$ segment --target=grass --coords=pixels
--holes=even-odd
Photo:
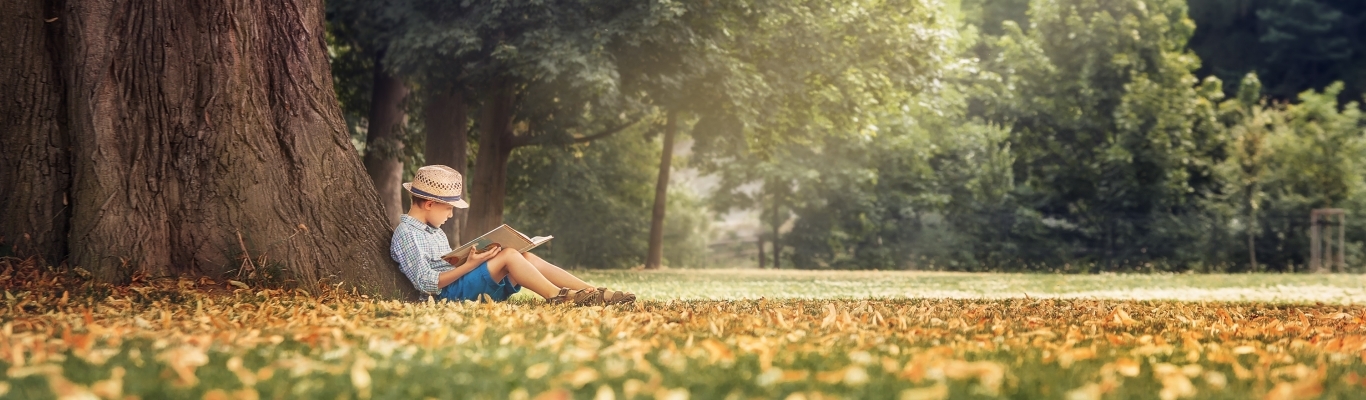
[[[209,280],[165,280],[102,288],[69,275],[3,268],[4,297],[0,346],[0,398],[433,398],[594,399],[1037,398],[1098,399],[1127,398],[1353,398],[1366,385],[1366,308],[1356,304],[1362,290],[1361,278],[1341,275],[1119,275],[1080,276],[878,272],[724,271],[598,271],[581,273],[591,282],[639,292],[643,300],[629,307],[551,307],[521,295],[509,303],[399,303],[340,293],[242,289]]]
[[[731,270],[594,271],[577,271],[589,282],[610,287],[637,291],[641,298],[658,300],[817,299],[884,299],[929,298],[975,299],[1040,298],[1083,298],[1130,300],[1243,301],[1287,303],[1322,303],[1345,304],[1366,302],[1366,276],[1339,274],[1120,274],[1084,275],[981,273],[882,271],[816,271],[739,269]]]

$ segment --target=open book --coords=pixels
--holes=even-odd
[[[483,251],[492,250],[490,246],[495,244],[505,249],[514,249],[520,252],[526,252],[550,240],[554,236],[545,236],[529,237],[504,224],[462,245],[441,257],[445,260],[457,266],[462,264],[472,250],[477,253]]]

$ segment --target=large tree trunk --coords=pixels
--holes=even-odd
[[[663,232],[667,200],[667,194],[673,146],[676,130],[676,111],[669,111],[667,115],[663,147],[658,175],[653,207],[647,257],[644,267],[648,269],[659,269],[662,265],[662,250]]]
[[[424,157],[427,164],[446,165],[461,173],[467,183],[469,180],[466,174],[468,142],[468,105],[460,93],[453,91],[440,91],[432,90],[425,102],[424,116],[426,132]],[[453,217],[442,226],[452,247],[457,247],[461,242],[460,233],[463,227],[468,209],[456,209]],[[461,196],[468,196],[468,185],[464,184]]]
[[[140,271],[151,277],[189,275],[245,277],[253,269],[262,283],[296,283],[308,289],[321,282],[343,283],[367,293],[388,297],[412,297],[416,292],[387,256],[390,236],[379,201],[347,137],[332,87],[324,46],[320,0],[167,2],[94,0],[68,3],[60,13],[35,15],[37,0],[6,4],[3,29],[30,33],[21,41],[7,36],[5,46],[17,45],[16,54],[54,54],[60,73],[31,75],[14,91],[40,107],[24,108],[16,121],[26,121],[17,135],[6,134],[6,140],[43,143],[58,149],[23,150],[58,161],[63,136],[70,147],[70,227],[48,221],[56,236],[66,236],[70,264],[90,270],[100,281],[121,282]],[[63,171],[49,162],[0,171],[0,182],[22,186],[61,182],[60,176],[24,175],[33,169]],[[32,39],[34,19],[46,17],[63,30],[62,43]],[[68,188],[35,189],[32,203],[56,202],[50,196]],[[42,100],[52,84],[59,75],[64,100]],[[0,221],[28,218],[7,204]],[[18,150],[5,146],[5,161]],[[6,74],[0,84],[13,84],[13,78]]]
[[[382,53],[374,56],[374,74],[364,162],[367,171],[377,191],[390,227],[396,227],[403,212],[402,200],[403,166],[401,159],[404,147],[401,135],[406,117],[402,103],[410,91],[403,82],[384,70]]]
[[[69,146],[65,134],[64,90],[60,74],[61,21],[44,22],[58,15],[58,10],[47,2],[28,0],[0,0],[0,40],[0,93],[4,94],[6,105],[0,108],[0,236],[0,255],[13,254],[23,257],[38,256],[55,265],[65,259],[69,213],[67,194],[70,184]]]
[[[512,121],[516,95],[511,85],[499,79],[492,85],[487,98],[481,108],[479,145],[474,168],[473,187],[466,190],[471,194],[469,213],[463,236],[474,238],[502,224],[502,217],[506,192],[507,164],[514,144],[513,140]]]

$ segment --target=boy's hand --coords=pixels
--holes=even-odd
[[[478,265],[492,258],[498,254],[504,249],[500,246],[493,249],[479,253],[473,253],[468,256],[467,264]]]

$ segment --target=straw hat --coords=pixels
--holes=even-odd
[[[430,165],[419,168],[414,177],[414,181],[401,185],[413,196],[448,204],[457,208],[469,208],[468,203],[462,199],[463,180],[460,173],[445,165]]]

